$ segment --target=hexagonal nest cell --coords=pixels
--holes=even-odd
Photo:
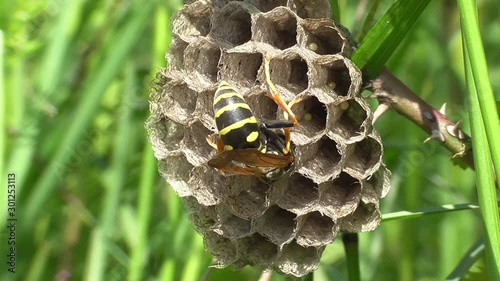
[[[245,259],[244,263],[263,267],[267,267],[275,261],[279,251],[277,246],[262,235],[256,233],[251,236],[244,238],[240,240],[240,247],[239,251],[242,253],[245,253]]]
[[[250,40],[252,35],[251,27],[252,25],[251,14],[259,11],[254,7],[245,3],[239,2],[231,2],[221,9],[215,12],[212,18],[210,36],[215,39],[234,46],[240,45]]]
[[[346,57],[350,44],[341,26],[337,26],[328,19],[331,13],[328,0],[246,0],[240,1],[216,0],[190,1],[173,19],[173,41],[168,56],[169,66],[158,74],[150,99],[151,116],[146,125],[161,174],[180,197],[190,213],[189,217],[195,228],[204,238],[206,248],[214,257],[214,266],[220,268],[230,266],[240,268],[248,264],[294,276],[304,276],[317,268],[325,246],[333,242],[339,231],[372,231],[380,222],[379,200],[387,194],[390,186],[390,173],[382,163],[383,150],[381,139],[371,125],[372,113],[366,102],[360,96],[362,82],[360,70]],[[206,140],[207,136],[217,133],[213,108],[214,95],[221,80],[225,80],[241,94],[259,123],[285,118],[283,109],[271,99],[265,69],[266,58],[270,59],[270,78],[284,101],[299,119],[299,125],[291,129],[293,165],[289,173],[274,181],[222,172],[207,164],[218,153]],[[256,168],[243,161],[239,168]],[[276,129],[277,134],[282,137],[284,130]]]
[[[339,220],[340,222],[340,229],[343,231],[355,233],[358,232],[365,232],[374,230],[380,223],[381,218],[381,214],[378,205],[372,203],[366,204],[360,201],[360,203],[354,212],[348,216]]]
[[[368,114],[363,107],[359,104],[357,100],[348,100],[340,102],[337,111],[331,119],[330,123],[328,127],[333,134],[339,135],[346,140],[349,140],[353,138],[362,138],[363,133],[366,128],[362,127],[367,123]]]
[[[183,123],[187,121],[192,119],[196,106],[196,102],[198,93],[190,88],[187,84],[181,81],[174,81],[167,83],[163,91],[168,94],[161,97],[158,103],[158,112],[161,116],[165,116],[178,123]]]
[[[338,30],[333,24],[331,20],[321,19],[305,19],[301,24],[301,26],[304,30],[306,35],[303,41],[304,46],[311,46],[311,44],[315,44],[318,47],[313,51],[321,55],[338,54],[342,52],[342,48],[345,43],[343,39],[340,35]]]
[[[329,18],[331,15],[331,11],[329,1],[325,0],[289,0],[288,5],[291,9],[293,11],[300,17],[305,19],[308,18]]]
[[[350,68],[355,67],[351,65],[348,66],[344,60],[338,59],[338,57],[330,57],[328,58],[323,58],[316,61],[316,65],[320,67],[321,74],[322,79],[317,83],[321,85],[325,85],[332,91],[339,96],[349,96],[350,88],[354,85],[350,73]]]
[[[326,127],[327,119],[327,108],[324,104],[319,101],[317,97],[313,96],[306,96],[302,97],[299,97],[300,101],[292,105],[291,109],[294,113],[299,121],[300,122],[300,126],[294,130],[294,137],[298,137],[301,135],[305,138],[314,138],[318,135],[323,133]]]
[[[174,18],[172,27],[173,29],[173,33],[181,37],[185,40],[188,41],[195,38],[207,35],[209,31],[210,27],[210,22],[209,20],[212,14],[210,5],[208,5],[202,1],[198,1],[190,5],[186,5]]]
[[[381,143],[377,139],[370,137],[364,139],[359,142],[352,144],[353,148],[347,149],[351,151],[350,156],[351,161],[347,162],[345,169],[364,176],[373,173],[379,166],[381,161],[382,153],[382,147]]]
[[[319,260],[324,247],[304,247],[293,242],[284,246],[276,262],[278,270],[286,274],[294,276],[303,276],[307,272],[311,272],[319,266]]]
[[[278,246],[281,246],[291,240],[296,229],[296,215],[292,213],[280,208],[277,206],[271,206],[256,222],[258,229],[258,233],[262,235]]]
[[[263,55],[260,53],[240,53],[233,52],[229,53],[224,53],[222,57],[222,62],[220,70],[220,76],[221,80],[232,81],[236,82],[232,85],[235,87],[250,87],[255,85],[257,79],[257,75],[259,70],[263,63]]]
[[[297,244],[298,244],[304,247],[308,247],[315,246],[313,247],[325,246],[332,243],[335,239],[337,235],[339,227],[330,217],[325,216],[319,212],[315,211],[308,214],[305,218],[297,234],[296,238]]]
[[[278,115],[278,105],[268,96],[267,91],[260,91],[253,93],[249,95],[245,96],[246,101],[253,110],[252,111],[255,117],[263,123],[272,120],[283,119],[283,114]]]
[[[346,173],[341,173],[340,176],[332,181],[319,185],[320,195],[320,203],[323,208],[324,214],[334,218],[339,218],[344,217],[354,212],[360,201],[362,187],[360,181]]]
[[[184,68],[184,54],[186,49],[188,45],[188,43],[183,40],[179,37],[174,37],[172,46],[167,56],[168,64],[169,69],[176,70],[183,70]]]
[[[294,174],[289,177],[289,183],[286,189],[282,193],[280,197],[277,202],[277,205],[284,209],[285,209],[299,215],[306,214],[312,210],[317,205],[317,201],[319,198],[317,186],[313,181],[309,179],[304,177],[297,173]]]
[[[311,145],[315,147],[316,149],[312,158],[302,165],[302,166],[299,170],[299,172],[314,180],[317,183],[321,183],[335,177],[339,173],[341,168],[339,164],[342,158],[342,155],[336,142],[326,137],[324,137],[316,143]]]
[[[270,62],[270,76],[272,81],[278,88],[280,92],[285,98],[290,99],[294,96],[307,89],[309,81],[308,72],[308,66],[306,61],[299,54],[288,54],[284,59],[272,59]],[[283,88],[287,91],[282,90]]]
[[[258,181],[253,181],[253,184],[248,188],[239,190],[228,194],[225,202],[226,207],[231,210],[232,214],[244,219],[251,219],[260,217],[266,211],[269,206],[269,200],[268,196],[269,187],[262,182]]]
[[[185,57],[184,61],[185,71],[193,74],[191,75],[200,77],[198,78],[209,83],[213,83],[217,82],[218,65],[221,54],[220,47],[210,40],[204,38],[200,38],[200,39],[188,45],[185,51]]]
[[[256,18],[256,30],[261,31],[255,33],[254,40],[266,43],[282,50],[293,46],[296,44],[297,30],[297,19],[294,14],[284,7],[279,7],[267,13],[261,15]]]

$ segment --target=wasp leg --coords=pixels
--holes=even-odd
[[[289,153],[291,150],[291,132],[289,127],[285,127],[287,128],[284,128],[285,138],[286,149]],[[290,108],[297,103],[303,100],[302,98],[298,98],[288,104],[288,108]],[[287,112],[284,112],[284,117],[287,121],[288,120],[288,116]],[[290,117],[292,117],[291,115]],[[293,118],[292,119],[293,121]]]
[[[261,127],[261,132],[265,135],[268,142],[267,145],[267,154],[286,155],[290,155],[290,149],[287,148],[287,143],[282,139],[284,138],[280,136],[273,131],[263,125],[262,129]],[[290,129],[286,128],[285,129],[285,135],[288,130]],[[285,138],[286,140],[286,135]]]
[[[285,120],[270,120],[265,122],[260,126],[263,126],[268,129],[276,129],[289,128],[294,127],[294,125],[293,121]]]
[[[219,135],[217,134],[213,134],[206,137],[206,139],[207,143],[212,147],[217,150],[217,153],[220,153],[224,151],[224,145]]]
[[[271,57],[270,56],[266,56],[265,63],[265,71],[266,81],[271,91],[271,93],[270,98],[274,100],[290,117],[294,123],[294,126],[298,126],[299,123],[295,115],[291,110],[289,106],[284,101],[281,97],[280,93],[275,85],[271,80],[270,73],[270,69],[269,65]]]

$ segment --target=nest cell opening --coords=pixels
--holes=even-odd
[[[246,100],[252,109],[252,111],[259,122],[264,123],[271,120],[284,119],[283,117],[279,118],[277,114],[278,110],[278,106],[272,99],[268,97],[267,93],[263,92],[246,96]]]
[[[390,188],[390,172],[384,165],[380,165],[379,169],[367,180],[366,185],[367,186],[371,187],[379,198],[384,198],[387,194]]]
[[[189,213],[189,218],[192,223],[195,227],[195,228],[198,232],[203,233],[210,229],[216,223],[211,213],[204,210],[199,210],[193,211],[190,215]],[[197,200],[193,197],[187,197],[185,198],[189,200],[197,203]],[[186,202],[186,199],[182,201]],[[192,211],[191,207],[190,210]]]
[[[324,213],[334,218],[339,218],[344,217],[352,213],[360,202],[361,192],[361,184],[359,180],[346,173],[341,173],[339,177],[330,182],[320,185],[320,202],[324,209]]]
[[[287,188],[280,197],[280,198],[277,204],[282,208],[293,211],[296,213],[300,213],[305,209],[307,209],[314,205],[314,204],[319,198],[317,186],[313,181],[296,173],[290,176],[289,181]]]
[[[215,83],[217,80],[218,64],[221,56],[221,52],[219,47],[215,44],[207,40],[203,39],[195,43],[190,44],[186,49],[186,58],[189,57],[189,61],[185,60],[185,67],[187,72],[196,72],[203,77],[207,78],[211,83]]]
[[[297,243],[305,247],[310,246],[325,246],[331,243],[335,240],[337,232],[334,230],[335,222],[329,217],[323,215],[319,212],[313,212],[308,214],[302,226],[298,232],[296,236]]]
[[[162,119],[164,120],[159,120],[154,124],[153,131],[159,141],[160,140],[162,143],[162,148],[163,148],[170,152],[174,151],[180,148],[180,143],[184,136],[184,125],[181,124],[168,119]]]
[[[355,100],[344,101],[338,105],[338,110],[340,111],[340,115],[333,126],[329,126],[333,132],[341,136],[346,139],[349,139],[358,135],[362,132],[362,126],[367,118],[367,113],[363,107]]]
[[[228,216],[230,217],[225,218],[217,228],[224,236],[233,240],[239,239],[249,235],[251,230],[251,221],[243,219],[233,215]]]
[[[341,220],[341,230],[351,232],[362,232],[371,231],[375,229],[380,224],[381,216],[379,209],[377,204],[371,203],[366,204],[361,201],[356,210],[350,215],[346,217]]]
[[[222,80],[233,81],[239,84],[241,84],[247,87],[250,87],[254,85],[257,79],[257,75],[260,68],[263,62],[263,57],[261,53],[224,53],[222,59],[222,64],[220,72],[221,78]]]
[[[227,266],[237,261],[238,259],[237,247],[235,243],[219,234],[213,231],[208,231],[204,236],[204,240],[205,248],[211,253],[214,258],[214,267],[222,268]]]
[[[216,127],[214,117],[213,106],[213,102],[215,93],[215,89],[204,91],[199,93],[197,101],[196,110],[196,115],[206,128],[207,127],[211,131],[216,131]]]
[[[213,37],[226,42],[234,46],[240,45],[247,42],[251,39],[251,14],[237,2],[232,2],[228,4],[216,14],[212,18],[212,28],[210,32]]]
[[[346,168],[348,168],[358,172],[362,175],[366,173],[379,163],[382,155],[382,147],[380,143],[376,140],[370,137],[364,139],[359,142],[352,144],[355,147],[350,155],[349,160],[346,164]]]
[[[183,140],[184,152],[190,163],[197,166],[201,165],[208,161],[213,153],[214,149],[207,143],[206,137],[213,133],[205,127],[200,121],[194,123],[187,127],[185,132],[185,136]]]
[[[300,91],[301,91],[305,90],[308,86],[308,75],[307,77],[308,68],[307,63],[303,59],[299,57],[300,58],[296,58],[289,61],[290,67],[290,76],[288,82],[300,89]]]
[[[267,192],[269,188],[265,183],[256,180],[255,183],[248,188],[242,190],[234,194],[228,194],[226,200],[227,206],[231,211],[235,215],[241,218],[246,219],[251,219],[259,216],[264,213],[268,206],[268,198]]]
[[[321,77],[325,77],[319,81],[318,80],[318,85],[323,85],[327,87],[331,91],[340,96],[348,96],[352,81],[349,71],[344,61],[335,59],[334,61],[321,62],[320,68],[319,70],[325,74]]]
[[[296,215],[275,205],[270,207],[263,215],[259,220],[258,225],[258,232],[269,239],[273,244],[281,245],[285,243],[290,240],[295,230],[296,226]]]
[[[177,122],[183,123],[187,120],[192,118],[195,110],[197,98],[197,92],[189,88],[187,84],[183,83],[168,83],[166,89],[165,88],[166,96],[158,102],[162,109],[162,114]]]
[[[296,44],[297,30],[297,19],[289,10],[284,7],[274,9],[270,12],[260,16],[256,21],[257,30],[261,32],[256,33],[255,40],[269,44],[279,49],[283,50],[293,46]]]
[[[188,183],[190,176],[190,171],[195,167],[190,163],[189,163],[184,155],[180,155],[178,156],[172,156],[164,158],[159,161],[159,170],[162,175],[167,181],[178,195],[181,197],[192,196]]]
[[[299,133],[311,138],[321,133],[325,128],[327,120],[327,107],[314,96],[305,97],[305,98],[299,102],[295,103],[291,108],[292,111],[296,116],[300,122],[299,127],[294,130],[295,133]]]
[[[288,6],[293,8],[294,12],[303,19],[312,18],[329,18],[331,15],[331,11],[329,1],[325,0],[313,0],[315,1],[307,0],[289,0]]]
[[[318,149],[313,158],[306,162],[303,166],[301,171],[308,175],[316,182],[323,182],[335,176],[338,172],[340,167],[338,165],[341,159],[341,155],[338,150],[336,142],[326,137],[321,138],[317,144]]]
[[[188,37],[205,36],[209,33],[210,27],[211,7],[204,3],[198,2],[188,6],[182,10],[178,17],[174,21],[174,33],[175,33],[181,36]]]
[[[272,59],[270,63],[270,72],[271,80],[278,88],[283,87],[287,90],[294,95],[296,95],[305,90],[308,86],[309,81],[307,76],[308,70],[308,66],[306,62],[303,58],[297,55],[290,59]],[[286,96],[285,92],[280,91],[281,95]]]
[[[321,55],[337,54],[342,52],[343,40],[339,33],[330,21],[327,25],[323,20],[322,23],[324,24],[318,24],[318,21],[312,20],[306,20],[302,26],[306,34],[305,46],[311,46],[311,44],[316,44],[317,48],[313,51]]]
[[[168,53],[168,66],[176,70],[183,70],[184,68],[184,53],[188,45],[188,43],[177,37],[174,37],[174,40]]]
[[[313,270],[318,266],[321,255],[320,251],[323,250],[313,247],[304,247],[294,242],[291,242],[283,247],[282,251],[276,263],[279,270],[285,274],[287,274],[299,277],[304,275],[309,272]]]
[[[251,236],[243,239],[239,241],[241,245],[240,250],[247,260],[250,265],[257,265],[268,266],[276,259],[278,252],[278,247],[260,234],[256,233]]]

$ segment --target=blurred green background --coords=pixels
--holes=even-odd
[[[14,173],[16,188],[16,274],[8,273],[7,193],[2,187],[0,211],[2,226],[0,233],[0,280],[201,280],[257,280],[261,272],[247,267],[240,271],[207,269],[211,259],[204,251],[202,239],[195,233],[178,198],[157,173],[156,162],[148,143],[144,124],[148,117],[148,95],[156,73],[166,65],[165,54],[171,41],[170,18],[182,5],[180,0],[152,1],[14,0],[2,2],[0,9],[0,66],[1,104],[0,166],[3,186],[7,186],[7,173]],[[375,232],[360,234],[361,268],[363,280],[441,280],[451,272],[464,254],[480,236],[482,231],[478,211],[464,211],[383,223]],[[450,163],[451,155],[435,142],[422,143],[427,136],[409,121],[390,111],[376,125],[384,141],[386,162],[393,174],[391,192],[381,204],[382,213],[429,208],[445,204],[477,202],[473,173]],[[469,132],[463,70],[459,15],[455,1],[444,0],[432,2],[389,62],[388,67],[424,100],[438,108],[446,101],[448,116],[455,121],[464,120],[465,131]],[[493,86],[499,101],[500,79],[500,9],[495,0],[479,1],[480,23]],[[340,239],[326,250],[314,280],[347,280],[344,252]],[[373,1],[340,1],[341,23],[350,29],[356,37],[363,33],[362,27]],[[383,0],[373,20],[378,19],[393,1]],[[479,263],[474,269],[479,273],[483,269]],[[276,274],[272,280],[285,280]]]

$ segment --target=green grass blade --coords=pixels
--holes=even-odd
[[[11,171],[4,170],[5,156],[7,136],[6,133],[6,124],[7,120],[6,107],[6,101],[7,103],[4,87],[4,58],[4,39],[2,30],[0,30],[0,112],[1,116],[0,125],[0,171],[2,174],[0,178],[5,184],[7,182],[6,175]],[[7,192],[3,192],[0,196],[1,202],[7,202]],[[5,221],[6,208],[2,208],[5,209],[1,211],[0,216],[1,221]]]
[[[330,5],[332,12],[332,18],[336,23],[340,23],[341,15],[341,11],[339,5],[338,0],[330,0]]]
[[[361,28],[357,37],[357,41],[359,42],[363,42],[366,35],[369,32],[371,24],[374,22],[376,13],[378,10],[380,5],[381,0],[374,0],[376,1],[371,1],[371,7],[366,18],[361,26]]]
[[[422,210],[416,211],[401,211],[385,214],[382,215],[382,222],[386,222],[394,220],[410,219],[422,217],[428,215],[458,211],[466,210],[479,209],[479,206],[472,204],[457,204],[453,205],[449,203],[448,205],[444,205],[437,207],[431,208],[427,208]]]
[[[71,23],[75,14],[81,12],[83,1],[64,1],[56,8],[59,9],[54,27],[49,31],[51,35],[46,37],[47,46],[43,55],[43,62],[39,68],[39,74],[35,82],[35,86],[40,95],[47,99],[55,93],[55,90],[63,77],[63,62],[70,40],[74,34],[73,26]],[[24,188],[26,177],[30,168],[34,163],[33,159],[36,152],[36,145],[38,137],[40,133],[40,124],[43,119],[38,107],[31,107],[31,113],[25,115],[19,128],[22,129],[22,134],[16,138],[16,143],[12,146],[12,150],[10,154],[8,167],[17,174],[17,196],[21,195]],[[20,92],[25,92],[24,85],[17,85]],[[32,22],[28,24],[34,25],[36,23]],[[21,81],[23,84],[29,81]]]
[[[500,219],[498,211],[496,191],[493,173],[491,156],[477,95],[478,95],[469,59],[467,46],[465,46],[465,59],[467,84],[469,92],[469,111],[471,123],[473,149],[476,172],[476,181],[481,213],[485,230],[487,246],[486,251],[488,271],[492,277],[496,276],[495,280],[500,280]]]
[[[56,23],[47,41],[49,43],[42,60],[37,79],[40,93],[43,97],[46,97],[54,94],[57,86],[62,78],[62,76],[64,61],[67,59],[66,54],[68,50],[68,46],[71,44],[72,36],[76,33],[78,26],[76,22],[79,18],[78,14],[80,14],[85,1],[81,0],[75,1],[63,1],[57,4],[66,6],[58,8],[65,12],[60,12],[60,17]]]
[[[475,1],[468,1],[460,0],[459,5],[461,16],[461,21],[463,35],[465,70],[467,84],[469,95],[469,113],[471,122],[472,140],[476,173],[476,180],[478,195],[486,238],[486,257],[488,273],[495,280],[500,280],[500,219],[496,194],[492,160],[495,161],[495,147],[498,143],[493,142],[497,136],[492,138],[488,134],[488,118],[494,118],[497,123],[496,112],[491,112],[491,108],[482,104],[492,98],[492,92],[485,60],[478,25]],[[475,31],[479,34],[470,34]],[[493,127],[493,131],[497,130]],[[497,169],[500,167],[495,165]]]
[[[471,71],[478,94],[477,98],[485,129],[496,173],[496,178],[500,180],[500,123],[494,95],[489,77],[488,69],[480,32],[476,8],[476,1],[472,0],[458,0],[461,15],[462,27],[462,33],[464,37],[470,63]]]
[[[111,172],[106,185],[106,192],[104,198],[102,215],[98,228],[98,233],[93,237],[96,239],[93,245],[96,249],[91,251],[89,262],[87,269],[88,274],[86,280],[91,281],[106,280],[105,275],[105,269],[107,265],[107,249],[109,244],[109,240],[115,226],[116,216],[119,206],[120,193],[125,183],[127,172],[127,157],[130,152],[131,141],[130,139],[132,128],[132,115],[133,107],[130,106],[135,94],[134,89],[138,89],[134,78],[135,70],[130,64],[126,69],[126,80],[121,115],[119,119],[118,130],[115,142],[115,149],[113,153]]]
[[[141,175],[141,181],[139,189],[138,214],[139,228],[137,229],[138,235],[138,240],[136,245],[132,249],[129,270],[128,280],[133,281],[143,280],[142,274],[145,264],[148,241],[147,239],[148,235],[149,223],[151,218],[153,197],[154,197],[154,186],[155,180],[158,174],[157,169],[157,163],[150,144],[146,142],[144,150],[143,168]],[[155,65],[164,63],[164,51],[169,48],[171,40],[171,29],[164,27],[169,25],[171,12],[168,7],[159,5],[155,12],[155,37],[154,41]],[[151,69],[153,78],[158,68]],[[171,266],[167,266],[167,272],[171,273]]]
[[[144,5],[133,19],[129,21],[122,31],[118,31],[113,39],[107,56],[99,72],[94,75],[95,81],[86,81],[85,85],[89,85],[82,93],[83,98],[82,102],[76,111],[75,117],[67,133],[62,141],[61,147],[51,161],[47,169],[35,186],[32,194],[28,200],[26,206],[26,211],[25,226],[31,226],[34,220],[41,212],[42,207],[53,192],[57,183],[64,174],[66,167],[75,151],[78,144],[83,135],[87,132],[93,118],[98,109],[97,105],[99,101],[107,88],[118,72],[122,69],[124,61],[141,34],[144,25],[149,19],[153,6],[154,0]]]
[[[483,256],[485,248],[484,241],[482,237],[471,247],[463,257],[454,270],[447,276],[446,281],[461,281],[470,270],[473,265]]]
[[[376,77],[383,68],[385,64],[390,57],[422,13],[431,0],[414,1],[406,0],[398,0],[390,8],[365,37],[359,48],[353,56],[352,59],[357,66],[366,74],[372,78]]]

